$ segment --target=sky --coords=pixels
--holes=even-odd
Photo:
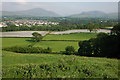
[[[119,2],[119,0],[0,0],[3,2]]]
[[[2,3],[2,9],[0,9],[0,10],[7,11],[19,11],[31,9],[36,8],[43,8],[43,9],[55,12],[58,14],[62,15],[63,16],[75,14],[78,14],[82,12],[91,11],[102,11],[108,13],[118,12],[118,4],[117,0],[109,0],[109,2],[106,1],[108,0],[104,0],[104,2],[102,2],[98,0],[100,2],[95,2],[95,0],[89,0],[89,2],[86,0],[84,0],[84,2],[81,0],[66,0],[66,2],[62,2],[62,0],[44,0],[44,3],[43,0],[33,0],[35,1],[31,0],[9,0],[9,3],[8,0],[4,0],[4,2],[3,0],[1,4],[0,2],[0,6]]]

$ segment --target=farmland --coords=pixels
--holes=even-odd
[[[53,54],[36,54],[38,53],[30,54],[24,54],[6,51],[3,51],[2,58],[3,62],[3,78],[118,78],[118,61],[117,59],[113,59],[94,57],[84,57],[72,55]],[[49,34],[51,35],[46,35],[43,39],[44,41],[37,42],[34,46],[37,47],[41,47],[45,48],[48,47],[52,48],[53,53],[54,52],[57,52],[64,51],[66,46],[68,46],[70,45],[74,47],[77,52],[78,48],[78,42],[79,41],[84,40],[88,40],[88,39],[96,37],[96,33],[76,33],[74,34],[55,35]],[[2,47],[3,45],[3,48],[7,47],[16,46],[28,46],[28,45],[33,43],[32,41],[31,43],[31,38],[2,38],[3,42]],[[73,40],[71,41],[66,41],[67,40]],[[51,40],[55,40],[56,41],[51,41]],[[75,40],[79,40],[77,41],[75,41],[74,40]],[[65,40],[65,41],[61,41],[64,40]]]
[[[64,51],[65,47],[68,46],[74,46],[77,52],[78,46],[78,41],[73,41],[76,40],[87,40],[93,37],[93,39],[96,35],[96,33],[74,33],[76,34],[71,34],[57,35],[47,35],[42,39],[45,40],[57,40],[55,41],[42,41],[35,44],[34,46],[36,47],[40,46],[39,47],[47,48],[48,47],[53,48],[51,49],[55,52]],[[33,42],[29,41],[32,39],[30,38],[2,38],[3,44],[2,48],[3,46],[3,48],[7,47],[16,46],[28,46],[29,44],[33,44]],[[74,40],[72,41],[56,41],[58,40]]]
[[[73,34],[68,34],[60,35],[56,35],[50,34],[52,35],[47,35],[42,39],[45,40],[87,40],[91,38],[94,38],[95,37],[97,33],[71,33]]]

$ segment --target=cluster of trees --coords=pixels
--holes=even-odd
[[[74,26],[70,25],[72,26],[68,26],[54,25],[48,25],[38,26],[34,26],[34,25],[30,27],[26,26],[27,25],[17,26],[13,25],[13,26],[2,27],[2,31],[4,32],[11,31],[62,31],[72,29],[81,29],[86,27],[82,26],[77,26],[80,28],[77,28],[77,27],[73,25]]]
[[[93,38],[89,40],[81,41],[80,40],[79,45],[80,47],[78,51],[79,55],[84,56],[88,56],[103,57],[116,58],[120,58],[120,53],[119,55],[120,51],[119,49],[120,47],[120,41],[119,43],[120,39],[120,24],[119,24],[115,26],[114,27],[112,30],[111,34],[101,33],[98,34],[96,38]]]
[[[4,48],[3,50],[14,52],[19,53],[51,53],[52,51],[52,49],[48,47],[49,48],[44,49],[40,47],[22,47],[18,46],[14,46],[12,47]]]
[[[47,25],[39,26],[35,25],[37,26],[33,25],[30,27],[29,27],[25,25],[20,26],[16,26],[13,24],[11,24],[6,27],[2,27],[2,31],[4,32],[11,31],[62,31],[74,29],[87,29],[91,32],[92,31],[96,31],[98,29],[103,28],[104,25],[92,23],[87,23],[89,24],[72,24],[64,25],[66,24],[62,25],[64,24],[54,25]]]

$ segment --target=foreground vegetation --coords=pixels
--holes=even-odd
[[[118,78],[118,60],[116,59],[99,58],[87,57],[83,57],[71,55],[67,56],[68,55],[52,54],[26,54],[16,53],[5,51],[3,51],[3,78],[106,78]]]

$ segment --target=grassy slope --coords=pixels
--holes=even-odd
[[[116,78],[118,77],[117,73],[118,69],[118,60],[116,59],[99,58],[87,57],[83,57],[71,55],[67,56],[68,55],[52,54],[27,54],[15,53],[11,52],[3,51],[3,77],[11,78],[15,77],[20,78],[30,78],[30,73],[32,78],[40,78],[40,77],[44,78],[48,77],[49,78],[71,78],[69,77],[76,78],[86,78],[84,77],[90,78],[88,77],[95,78],[107,78],[105,77],[112,78]],[[45,67],[46,66],[48,67]]]

